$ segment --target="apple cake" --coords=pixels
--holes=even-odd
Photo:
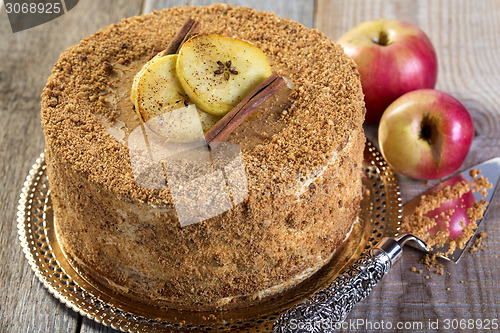
[[[357,217],[361,198],[362,163],[365,139],[362,126],[365,110],[359,75],[353,61],[344,54],[341,48],[320,32],[270,13],[225,5],[214,5],[207,7],[177,7],[123,20],[95,33],[64,52],[56,64],[42,94],[41,116],[45,139],[46,159],[56,234],[61,248],[70,262],[80,271],[116,292],[141,302],[178,309],[207,310],[246,306],[292,287],[310,276],[329,261],[348,235]],[[162,179],[162,186],[155,185],[154,175],[168,175],[168,169],[158,164],[139,176],[135,173],[132,136],[145,132],[130,97],[134,77],[151,58],[152,51],[164,49],[185,21],[190,18],[200,22],[202,34],[213,34],[245,40],[260,49],[268,58],[272,71],[288,79],[288,87],[272,97],[249,118],[229,135],[225,142],[236,150],[243,166],[244,194],[237,201],[234,187],[229,208],[208,215],[196,223],[182,226],[170,179]],[[200,202],[208,212],[216,202]],[[196,166],[182,170],[196,173]],[[203,192],[206,188],[199,186],[195,191]]]

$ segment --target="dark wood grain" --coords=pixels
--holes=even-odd
[[[30,269],[19,244],[16,225],[16,209],[20,190],[29,169],[43,150],[44,144],[40,121],[40,94],[51,71],[60,54],[68,47],[76,43],[84,37],[124,17],[140,13],[142,1],[82,1],[71,11],[57,19],[32,29],[12,34],[4,8],[0,12],[0,180],[0,259],[0,332],[77,332],[79,316],[67,308],[46,291]]]

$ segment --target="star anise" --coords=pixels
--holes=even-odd
[[[232,66],[232,62],[229,60],[224,63],[220,61],[217,61],[218,69],[214,71],[214,75],[217,75],[224,74],[224,78],[229,81],[230,75],[231,74],[236,75],[239,73],[238,72],[234,66]]]

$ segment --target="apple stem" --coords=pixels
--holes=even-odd
[[[376,43],[380,45],[385,46],[389,45],[389,40],[388,35],[385,31],[381,31],[377,40],[373,41]]]

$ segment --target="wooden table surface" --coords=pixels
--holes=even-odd
[[[44,144],[39,114],[41,91],[60,53],[86,36],[123,18],[160,8],[181,5],[206,5],[213,2],[208,0],[139,0],[99,1],[81,0],[75,8],[63,16],[35,28],[12,34],[4,8],[0,12],[0,303],[0,332],[113,332],[114,330],[82,317],[66,307],[48,293],[32,272],[19,245],[16,224],[16,208],[21,187],[32,164],[43,150]],[[462,169],[500,154],[500,2],[496,0],[443,0],[439,1],[393,0],[320,0],[312,1],[292,0],[226,1],[234,5],[243,5],[273,12],[281,16],[291,18],[309,27],[318,29],[334,40],[356,24],[366,20],[378,18],[402,19],[417,24],[428,34],[437,50],[439,62],[438,89],[451,93],[467,106],[475,122],[476,135]],[[445,275],[411,273],[411,267],[424,268],[418,263],[421,253],[408,248],[403,258],[375,289],[369,297],[354,308],[348,319],[370,321],[375,332],[382,321],[392,324],[394,331],[398,322],[408,325],[408,331],[437,331],[427,325],[431,322],[440,321],[439,331],[444,331],[445,320],[475,319],[476,323],[466,328],[478,328],[479,321],[500,320],[500,195],[497,195],[487,216],[480,229],[488,234],[486,251],[469,254],[457,265],[445,264]],[[430,185],[400,177],[403,202],[418,194]],[[371,331],[369,324],[355,328],[349,328],[344,331]],[[367,127],[366,131],[372,140],[376,140],[376,128]],[[424,323],[423,329],[411,329],[413,322]]]

